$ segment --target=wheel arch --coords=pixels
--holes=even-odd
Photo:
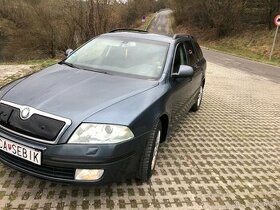
[[[168,132],[169,124],[169,118],[167,114],[164,114],[159,118],[162,126],[162,130],[161,143],[166,141],[167,136]]]
[[[202,87],[204,88],[206,82],[205,78],[203,78],[202,83]]]

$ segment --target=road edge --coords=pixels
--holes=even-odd
[[[200,47],[203,49],[208,50],[221,53],[232,56],[239,58],[241,58],[247,60],[251,62],[260,64],[265,65],[272,67],[280,68],[280,66],[279,66],[275,64],[275,65],[268,63],[259,61],[251,58],[236,54],[232,53],[219,50],[216,49],[203,46]]]

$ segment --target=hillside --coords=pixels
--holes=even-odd
[[[210,30],[203,30],[195,28],[190,29],[190,28],[183,26],[178,26],[176,30],[179,33],[185,33],[194,35],[204,47],[206,47],[228,53],[248,58],[254,60],[275,65],[280,66],[280,33],[278,33],[277,40],[274,51],[273,56],[271,61],[269,61],[269,55],[271,51],[273,39],[275,34],[275,30],[260,29],[253,29],[240,32],[235,32],[231,35],[222,38],[216,39],[212,38],[210,34],[213,32]]]

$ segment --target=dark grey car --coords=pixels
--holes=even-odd
[[[59,63],[32,75],[13,82],[4,87],[0,91],[0,160],[4,163],[23,172],[39,177],[62,182],[94,183],[99,184],[131,178],[137,178],[144,181],[149,179],[155,167],[158,150],[160,143],[165,141],[168,134],[172,128],[176,127],[177,117],[190,110],[197,111],[201,103],[205,81],[206,62],[199,46],[193,37],[176,35],[172,37],[137,31],[116,31],[96,37],[72,53],[68,51],[68,57]]]

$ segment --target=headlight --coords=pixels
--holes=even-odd
[[[124,126],[117,125],[99,124],[84,123],[79,126],[79,127],[75,132],[70,139],[68,143],[79,144],[104,144],[117,143],[125,141],[132,139],[135,136],[132,132],[128,127]]]

